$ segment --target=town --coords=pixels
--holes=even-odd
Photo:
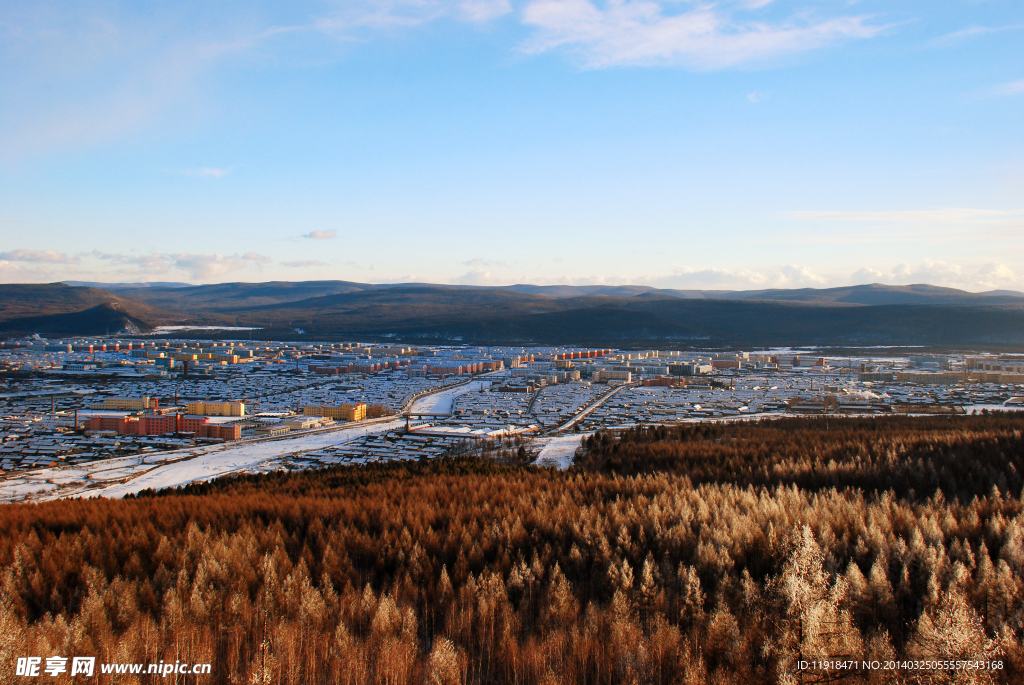
[[[814,350],[715,351],[588,349],[553,347],[406,346],[375,343],[288,344],[280,342],[118,339],[46,340],[35,338],[0,345],[0,474],[0,500],[63,494],[72,486],[88,490],[135,483],[139,474],[149,474],[153,485],[165,485],[151,473],[203,456],[209,466],[174,483],[232,473],[309,468],[332,464],[432,458],[471,451],[478,444],[516,441],[543,465],[568,466],[582,435],[637,426],[761,418],[785,415],[957,414],[1021,408],[1024,398],[1024,356],[990,355],[828,356]]]

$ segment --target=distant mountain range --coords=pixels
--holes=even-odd
[[[193,286],[182,283],[120,283],[112,284],[72,282],[66,284],[99,288],[174,308],[187,288],[189,300],[196,298],[218,309],[232,309],[244,303],[252,305],[291,302],[314,297],[373,291],[413,288],[427,288],[461,290],[503,290],[530,295],[541,295],[556,298],[578,298],[588,296],[630,297],[662,295],[684,299],[764,300],[874,305],[897,304],[961,304],[1006,302],[1011,303],[1024,297],[1024,292],[1002,290],[979,293],[922,284],[901,286],[874,284],[822,289],[807,288],[734,291],[726,290],[688,290],[664,289],[635,285],[611,286],[531,285],[527,284],[493,287],[446,285],[422,283],[372,284],[341,281],[306,281],[300,282],[234,283]]]
[[[66,285],[82,287],[90,287],[104,289],[113,291],[122,289],[133,288],[164,287],[192,287],[192,284],[181,282],[147,282],[125,283],[111,283],[78,281],[63,281],[62,283]]]
[[[718,290],[688,290],[660,289],[644,286],[551,286],[517,285],[506,287],[517,292],[549,295],[555,297],[578,297],[584,295],[604,295],[622,297],[665,295],[685,299],[770,300],[780,301],[821,302],[873,305],[888,304],[963,304],[982,301],[991,302],[991,298],[1024,298],[1024,292],[1008,291],[994,291],[976,294],[956,289],[925,285],[890,286],[877,284],[823,289],[804,288],[800,289],[775,289],[740,291]]]
[[[743,291],[697,291],[658,289],[642,286],[535,286],[480,287],[421,284],[368,284],[340,281],[233,283],[195,286],[184,284],[0,285],[0,335],[12,336],[36,333],[47,336],[98,335],[128,327],[146,331],[160,325],[261,326],[260,337],[279,339],[376,339],[428,343],[440,342],[641,346],[896,345],[971,347],[1024,345],[1024,293],[1009,291],[975,293],[926,285],[890,286],[876,284],[841,288]]]

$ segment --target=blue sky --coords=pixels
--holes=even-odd
[[[27,2],[6,0],[0,14],[0,281],[17,283],[63,280],[204,282],[333,279],[369,282],[639,284],[678,288],[826,287],[870,282],[939,284],[975,290],[1024,289],[1024,5],[1019,0],[875,1],[806,0],[411,0],[292,3]]]

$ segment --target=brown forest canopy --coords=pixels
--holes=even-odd
[[[498,466],[472,459],[232,478],[124,501],[82,500],[0,507],[0,669],[10,669],[18,655],[97,655],[100,661],[209,661],[214,671],[200,682],[349,683],[784,683],[797,659],[991,659],[1003,664],[1003,671],[902,672],[917,682],[1018,682],[1024,678],[1020,641],[1024,610],[1024,521],[1020,496],[1024,418],[997,415],[924,419],[798,419],[766,424],[701,425],[675,429],[647,429],[590,440],[576,470],[561,472]],[[894,672],[844,671],[844,682],[893,682]],[[805,672],[803,682],[819,682],[825,672]]]

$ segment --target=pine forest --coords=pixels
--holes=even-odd
[[[570,470],[539,469],[498,454],[223,479],[119,500],[83,499],[0,506],[0,682],[15,682],[14,661],[25,654],[95,654],[101,662],[210,662],[212,674],[168,677],[98,674],[88,682],[500,685],[723,683],[1024,683],[1024,417],[994,413],[976,416],[816,418],[649,427],[588,436]],[[916,668],[911,664],[931,661],[986,663],[988,668]],[[45,682],[86,682],[64,673]]]

